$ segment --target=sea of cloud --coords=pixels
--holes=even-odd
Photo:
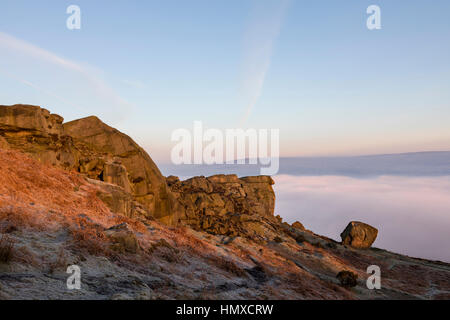
[[[383,176],[368,178],[358,178],[342,176],[307,176],[279,175],[274,177],[275,183],[274,187],[277,196],[276,207],[276,213],[281,215],[288,222],[300,221],[309,229],[316,233],[328,236],[339,241],[339,235],[349,222],[353,220],[365,222],[379,229],[379,235],[373,246],[412,256],[450,262],[450,176],[430,177]]]

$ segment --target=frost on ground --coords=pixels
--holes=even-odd
[[[110,192],[111,185],[104,182],[93,181],[75,172],[67,171],[42,164],[19,152],[0,150],[0,299],[450,299],[450,264],[412,258],[373,248],[362,250],[351,248],[302,228],[270,220],[262,221],[255,227],[262,236],[254,239],[243,234],[232,237],[211,234],[186,227],[169,227],[157,221],[140,217],[129,217],[112,212],[98,196]],[[378,265],[381,269],[382,289],[369,291],[366,286],[368,265]],[[69,275],[66,271],[69,265],[78,265],[81,269],[81,290],[68,290],[66,284]],[[357,275],[356,287],[343,287],[335,276],[344,269]]]

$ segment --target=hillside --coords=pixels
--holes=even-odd
[[[210,177],[197,177],[184,181],[174,177],[163,177],[149,156],[127,136],[103,124],[98,118],[87,118],[65,125],[62,118],[38,107],[26,106],[0,107],[0,299],[396,299],[450,299],[450,264],[412,258],[375,248],[357,248],[354,241],[341,244],[306,229],[299,223],[289,225],[274,213],[275,198],[270,177],[238,177],[234,175],[218,175]],[[366,288],[367,268],[370,264],[381,267],[382,286],[380,290],[370,290]],[[81,290],[68,290],[66,286],[68,265],[78,265],[82,271]],[[351,286],[336,275],[342,271],[349,271],[357,275],[357,282]]]

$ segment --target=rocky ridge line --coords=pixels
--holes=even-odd
[[[132,217],[141,217],[147,219],[155,219],[168,225],[175,226],[180,224],[187,225],[213,233],[234,235],[239,231],[254,226],[253,231],[261,233],[252,221],[274,220],[275,195],[272,188],[273,180],[269,177],[248,177],[239,179],[234,175],[219,175],[207,178],[198,177],[181,182],[175,177],[165,178],[148,154],[128,136],[105,124],[98,117],[93,116],[65,123],[62,117],[37,106],[23,105],[0,106],[0,146],[21,151],[44,163],[79,172],[90,179],[107,183],[99,192],[99,196],[113,211]]]

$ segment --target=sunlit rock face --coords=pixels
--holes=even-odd
[[[180,213],[177,204],[167,187],[165,179],[149,155],[128,136],[105,124],[96,117],[90,117],[63,124],[63,118],[37,106],[23,105],[0,106],[0,135],[3,148],[17,149],[44,163],[58,166],[83,173],[90,178],[103,181],[120,186],[136,200],[143,204],[147,214],[167,224],[176,224]]]
[[[65,133],[72,137],[76,146],[82,154],[82,161],[81,170],[95,179],[103,180],[120,186],[133,195],[136,200],[145,205],[153,217],[167,224],[173,225],[177,223],[177,217],[180,213],[176,202],[167,187],[165,179],[155,164],[147,153],[128,136],[105,124],[96,117],[89,117],[63,124]]]
[[[197,230],[201,230],[213,234],[232,236],[244,236],[266,240],[274,237],[277,221],[274,216],[275,195],[272,187],[273,181],[270,177],[264,176],[239,178],[235,175],[216,175],[209,177],[196,177],[183,181],[173,176],[167,178],[170,189],[185,209],[185,215],[180,219],[182,223],[190,226]]]
[[[349,245],[355,248],[361,248],[359,249],[369,248],[373,243],[376,239],[378,233],[377,229],[367,224],[361,222],[355,221],[351,221],[347,226],[345,230],[341,233],[342,243],[346,245]]]
[[[196,177],[184,181],[172,176],[164,179],[146,153],[129,138],[95,118],[84,119],[68,124],[66,129],[61,119],[37,107],[0,107],[0,245],[8,255],[2,255],[0,270],[8,272],[1,282],[0,299],[72,299],[74,294],[62,286],[59,275],[65,277],[67,265],[78,264],[89,280],[79,292],[80,297],[88,299],[114,299],[121,295],[130,299],[353,299],[450,299],[450,265],[443,262],[412,258],[375,248],[359,249],[356,244],[367,246],[377,234],[370,226],[353,222],[343,234],[343,244],[305,229],[300,221],[290,225],[274,214],[275,197],[271,177],[253,177],[239,178],[235,175],[219,175],[208,177]],[[382,276],[382,287],[373,291],[367,287],[368,266],[379,266]],[[64,149],[74,160],[71,165],[64,165],[61,154]],[[172,228],[155,221],[155,217],[168,224],[181,224],[193,227]],[[147,193],[153,195],[150,202],[145,201]],[[214,288],[207,296],[204,288]],[[144,168],[132,167],[136,162]],[[161,210],[173,206],[174,210]],[[49,277],[49,269],[55,276]]]
[[[79,154],[73,144],[71,137],[65,135],[62,124],[63,118],[37,106],[23,105],[15,105],[11,106],[0,106],[0,137],[2,137],[4,147],[14,149],[18,149],[47,164],[56,165],[66,168],[74,168],[78,164]]]
[[[44,163],[78,171],[91,179],[101,181],[120,187],[120,189],[114,188],[102,195],[105,202],[111,208],[129,216],[139,212],[146,218],[152,218],[169,225],[187,225],[213,233],[236,235],[248,230],[260,235],[267,233],[267,229],[260,226],[263,220],[274,221],[275,194],[272,188],[273,182],[272,177],[262,176],[239,178],[235,175],[216,175],[208,178],[197,177],[181,182],[175,178],[166,179],[147,153],[128,136],[109,126],[94,116],[64,123],[62,117],[37,106],[21,105],[0,106],[0,143],[3,148],[17,149]],[[141,204],[139,210],[133,210],[137,207],[133,200]]]

